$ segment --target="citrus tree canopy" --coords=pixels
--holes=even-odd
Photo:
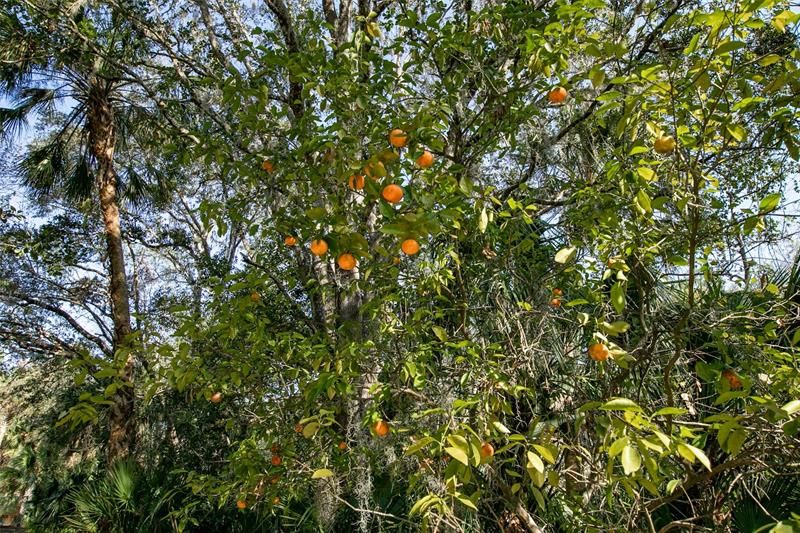
[[[427,531],[436,532],[675,531],[800,532],[800,277],[797,174],[800,155],[800,12],[792,2],[773,0],[320,0],[212,0],[142,1],[4,0],[0,15],[0,353],[0,517],[34,531]]]

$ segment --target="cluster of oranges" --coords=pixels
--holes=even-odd
[[[373,163],[368,163],[363,169],[363,174],[354,174],[348,177],[348,186],[353,190],[362,190],[365,186],[365,176],[377,181],[377,175],[385,175],[386,172],[382,162],[378,161]],[[389,183],[382,188],[381,196],[388,204],[397,204],[403,201],[404,194],[403,187],[394,183]],[[392,147],[400,149],[406,147],[408,143],[408,135],[403,129],[393,129],[389,134],[389,142]],[[349,271],[355,269],[358,263],[354,255],[348,252],[344,252],[337,257],[336,262],[340,270]],[[312,240],[309,245],[309,250],[313,256],[322,257],[329,251],[329,244],[322,238]],[[409,256],[417,254],[420,250],[420,243],[415,238],[407,238],[400,243],[400,251]],[[434,163],[434,155],[429,151],[425,149],[416,160],[416,165],[422,169],[430,168]],[[285,247],[296,247],[299,240],[293,235],[287,235],[284,240]],[[271,172],[275,169],[271,161],[265,160],[262,164],[262,169],[267,172]],[[398,261],[396,257],[393,261],[396,265]]]

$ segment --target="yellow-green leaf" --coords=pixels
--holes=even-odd
[[[638,451],[633,446],[627,445],[622,450],[621,460],[623,467],[623,469],[626,475],[630,475],[641,469],[641,457]]]
[[[446,453],[466,466],[469,466],[469,461],[467,453],[463,450],[459,448],[453,447],[446,447],[445,450]]]
[[[573,247],[567,247],[558,251],[555,256],[555,261],[560,264],[565,264],[570,261],[574,259],[577,253],[577,248]]]
[[[331,477],[335,474],[331,471],[332,470],[322,468],[324,469],[319,469],[312,473],[311,479],[319,479]]]

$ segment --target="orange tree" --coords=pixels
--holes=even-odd
[[[199,467],[188,478],[194,490],[242,513],[261,513],[273,526],[297,530],[323,527],[544,530],[550,527],[574,530],[759,527],[791,518],[785,497],[761,498],[758,508],[748,504],[751,488],[763,495],[782,478],[784,493],[796,496],[798,393],[796,273],[758,259],[765,249],[788,235],[784,176],[795,169],[798,52],[792,27],[798,16],[777,1],[637,3],[629,7],[593,0],[489,3],[345,2],[310,8],[267,0],[267,20],[226,44],[211,39],[207,70],[192,78],[179,69],[176,83],[204,118],[186,139],[163,147],[181,162],[202,161],[232,194],[199,205],[199,224],[222,235],[238,230],[245,249],[235,273],[210,279],[201,315],[173,311],[185,320],[156,353],[146,401],[174,387],[192,400],[213,402],[227,440],[228,466],[212,474]],[[204,90],[214,95],[211,105],[198,97]],[[173,52],[175,66],[187,59]]]

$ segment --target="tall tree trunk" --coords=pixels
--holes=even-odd
[[[117,193],[117,179],[114,167],[114,153],[116,138],[114,111],[108,97],[108,90],[103,81],[94,81],[90,90],[88,112],[89,140],[92,151],[98,163],[97,181],[100,204],[104,225],[109,262],[111,311],[114,327],[114,352],[126,348],[125,362],[120,374],[123,384],[118,388],[112,399],[113,403],[110,413],[110,433],[108,445],[108,463],[131,454],[135,439],[134,416],[134,391],[133,387],[135,358],[130,342],[131,326],[129,293],[127,283]]]

